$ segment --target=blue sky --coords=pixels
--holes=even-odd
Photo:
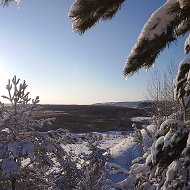
[[[115,101],[130,101],[143,100],[147,82],[154,70],[154,68],[147,72],[143,69],[131,77],[126,82],[123,74],[123,68],[125,61],[139,34],[143,26],[153,11],[154,11],[166,1],[160,0],[155,1],[149,0],[127,0],[122,8],[111,21],[104,22],[100,22],[94,27],[82,36],[73,32],[71,27],[72,22],[67,16],[70,7],[74,0],[58,0],[54,1],[46,0],[22,0],[19,10],[15,4],[5,8],[1,7],[0,14],[1,21],[0,40],[0,94],[5,94],[4,86],[6,85],[8,79],[16,75],[23,80],[25,79],[29,86],[28,89],[33,97],[39,94],[41,103],[60,104],[89,104],[98,102]],[[188,56],[183,54],[183,46],[184,38],[181,38],[176,45],[171,45],[170,49],[165,50],[156,61],[156,66],[162,71],[166,70],[166,65],[172,61],[178,62],[183,58]]]

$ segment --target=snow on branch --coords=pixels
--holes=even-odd
[[[185,8],[190,6],[190,1],[188,0],[177,0],[180,6],[180,8],[184,9]]]
[[[106,166],[107,169],[111,171],[112,174],[122,173],[126,175],[129,175],[129,171],[127,170],[115,163],[106,162],[105,166]]]
[[[176,99],[179,99],[186,95],[189,91],[189,88],[186,87],[190,85],[188,83],[188,79],[190,68],[190,59],[185,59],[183,60],[182,60],[179,66],[178,72],[176,78],[174,82],[174,94]]]
[[[176,36],[179,36],[184,34],[190,30],[190,19],[185,19],[187,20],[183,20],[178,26],[175,31]]]
[[[185,42],[184,49],[184,50],[186,54],[190,52],[190,33]]]
[[[125,0],[103,0],[105,1],[99,0],[76,0],[72,6],[71,7],[69,13],[69,17],[73,20],[73,24],[72,26],[73,30],[79,32],[79,33],[83,33],[88,29],[95,25],[100,19],[105,20],[110,19],[114,16]]]
[[[141,33],[135,45],[127,59],[124,69],[124,73],[127,77],[127,75],[132,74],[138,70],[143,67],[148,68],[152,65],[159,54],[169,43],[175,40],[177,36],[175,31],[178,26],[185,20],[189,19],[190,15],[189,16],[190,8],[189,4],[186,4],[185,9],[181,9],[179,2],[176,0],[168,0],[165,4],[152,14],[150,18],[143,28]],[[190,29],[190,25],[185,25],[187,28],[184,30],[179,32],[178,34],[182,35]]]

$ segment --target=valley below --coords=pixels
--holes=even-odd
[[[71,132],[77,133],[84,132],[91,132],[95,131],[99,132],[112,131],[123,131],[127,130],[128,132],[131,128],[133,121],[130,119],[134,117],[147,116],[147,110],[143,108],[132,108],[116,106],[108,105],[42,105],[44,111],[37,117],[42,118],[52,118],[52,117],[56,118],[52,125],[52,126],[45,125],[41,130],[42,131],[55,130],[59,128],[67,129]],[[140,121],[134,122],[140,127],[144,122]]]

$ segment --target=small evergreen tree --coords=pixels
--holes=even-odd
[[[20,80],[15,77],[12,80],[8,82],[6,88],[8,92],[8,96],[1,96],[10,101],[10,105],[6,106],[2,103],[0,105],[0,185],[1,189],[22,190],[46,189],[54,187],[54,181],[48,177],[56,164],[58,171],[62,166],[67,156],[66,152],[61,148],[59,141],[62,139],[61,130],[45,132],[40,132],[37,130],[45,124],[51,125],[52,119],[36,119],[35,115],[39,114],[41,107],[36,104],[39,102],[39,96],[32,100],[29,97],[29,92],[26,92],[27,85],[25,81],[19,84]]]
[[[81,170],[83,174],[80,179],[80,180],[76,189],[79,190],[95,190],[100,189],[104,187],[106,183],[106,177],[105,164],[109,157],[109,151],[104,149],[101,149],[100,146],[102,138],[101,136],[95,135],[90,136],[92,137],[88,137],[87,148],[88,146],[89,152],[88,154],[82,154],[82,159]]]

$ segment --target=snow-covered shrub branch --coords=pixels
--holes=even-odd
[[[101,136],[93,135],[88,139],[88,143],[87,146],[89,150],[89,154],[83,154],[82,157],[83,162],[81,165],[81,170],[83,174],[81,177],[77,187],[77,190],[95,190],[100,189],[104,187],[106,183],[106,171],[105,164],[110,156],[109,151],[104,149],[100,148],[100,145],[102,137]]]

